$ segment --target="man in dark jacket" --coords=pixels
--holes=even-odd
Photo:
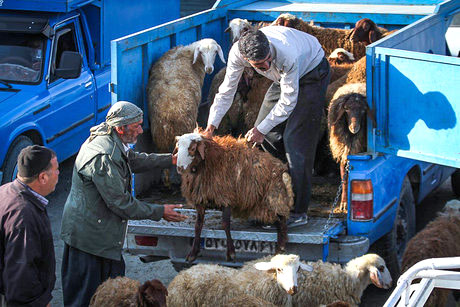
[[[62,275],[64,306],[87,306],[97,287],[108,278],[125,275],[125,263],[121,255],[128,219],[146,219],[159,220],[163,218],[168,221],[180,221],[186,218],[173,210],[181,205],[154,205],[139,200],[131,195],[131,173],[150,171],[157,167],[169,167],[172,162],[172,154],[154,154],[136,153],[127,145],[136,143],[138,135],[142,133],[143,111],[130,102],[120,101],[112,106],[108,112],[105,122],[91,129],[91,135],[82,146],[77,156],[73,170],[71,190],[65,205],[62,220],[61,236],[65,243],[62,265]]]
[[[53,150],[37,145],[25,147],[18,156],[18,178],[14,181],[0,187],[0,198],[2,202],[0,209],[0,286],[1,300],[6,301],[7,306],[47,306],[52,298],[51,294],[55,283],[55,258],[51,226],[46,209],[48,201],[44,196],[53,192],[58,181],[59,170],[56,155]]]

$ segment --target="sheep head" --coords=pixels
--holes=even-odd
[[[274,20],[271,25],[286,26],[286,27],[295,28],[297,29],[298,28],[298,24],[302,21],[297,17],[289,13],[283,13]]]
[[[204,65],[205,72],[208,74],[212,73],[214,69],[214,63],[216,54],[218,54],[222,62],[225,63],[225,58],[224,60],[223,52],[220,46],[216,41],[212,39],[207,38],[201,40],[194,43],[193,42],[194,52],[193,64],[195,64],[200,54]]]
[[[310,266],[300,262],[299,256],[295,255],[277,255],[272,257],[270,262],[259,262],[254,265],[257,270],[267,271],[267,272],[275,274],[275,278],[278,283],[288,294],[292,295],[296,293],[297,289],[297,273],[299,269],[308,271],[312,271],[314,269]]]
[[[372,283],[379,288],[388,289],[392,286],[392,278],[383,258],[376,254],[367,254],[360,257],[358,257],[348,262],[345,269],[346,269],[347,273],[351,274],[355,276],[358,275],[358,278],[366,278],[366,274],[369,279],[369,283]]]
[[[356,60],[355,59],[352,53],[342,48],[337,48],[329,55],[329,59],[331,63],[332,62],[336,64],[342,64],[346,63],[350,64],[354,62]]]
[[[355,43],[359,42],[363,42],[367,44],[370,44],[380,39],[382,35],[378,29],[376,24],[372,20],[368,18],[364,18],[356,22],[354,29],[351,32],[349,36],[351,42]]]
[[[369,108],[366,101],[366,97],[360,94],[356,93],[352,93],[339,97],[341,101],[338,106],[338,114],[336,120],[334,124],[338,124],[339,120],[344,116],[348,126],[349,131],[353,134],[357,134],[360,130],[365,118],[366,118],[366,114]]]
[[[232,19],[229,23],[229,25],[226,29],[225,32],[230,32],[232,43],[234,43],[240,38],[241,34],[247,31],[252,27],[248,20],[239,18],[234,18],[236,19]]]
[[[198,133],[188,133],[190,134],[185,134],[180,137],[176,136],[176,146],[174,150],[173,155],[177,155],[177,170],[179,174],[183,174],[185,171],[189,170],[193,172],[197,164],[205,159],[204,152],[205,146],[203,142],[203,137]]]
[[[166,307],[166,299],[168,292],[165,286],[157,279],[152,279],[154,280],[147,281],[141,286],[139,288],[137,298],[138,306],[145,307]]]

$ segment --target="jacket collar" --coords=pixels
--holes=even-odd
[[[23,196],[32,203],[39,209],[42,211],[45,211],[45,205],[35,196],[25,187],[20,183],[18,179],[15,179],[12,184],[18,192],[20,194]]]
[[[126,158],[128,157],[127,154],[127,153],[123,145],[123,141],[122,143],[121,139],[115,131],[112,131],[112,136],[114,141],[116,145]]]

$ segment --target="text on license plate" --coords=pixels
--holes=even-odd
[[[274,242],[255,241],[249,240],[233,240],[234,246],[236,252],[245,252],[264,253],[268,253],[272,254],[275,253],[276,243]],[[204,238],[203,247],[208,250],[226,250],[226,239],[210,238]]]

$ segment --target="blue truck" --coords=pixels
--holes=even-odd
[[[374,1],[344,0],[339,4],[324,0],[309,1],[305,0],[287,1],[219,0],[211,9],[167,23],[112,41],[112,100],[130,100],[147,111],[146,88],[149,68],[161,55],[176,45],[185,45],[206,37],[215,39],[228,54],[230,42],[224,31],[232,18],[244,18],[253,22],[272,21],[282,13],[287,12],[324,27],[352,28],[357,20],[368,17],[384,28],[400,30],[366,48],[368,104],[376,114],[376,124],[368,123],[368,151],[349,157],[349,163],[347,215],[343,217],[311,217],[307,226],[289,230],[287,252],[299,254],[305,260],[325,260],[343,263],[372,249],[382,255],[394,275],[399,271],[402,255],[407,242],[415,232],[415,207],[432,191],[452,175],[452,187],[459,196],[459,152],[460,126],[458,122],[460,111],[460,60],[457,56],[460,1],[412,0],[384,0]],[[184,209],[183,213],[192,216],[189,222],[173,223],[146,221],[129,221],[126,246],[130,252],[147,255],[149,260],[170,258],[177,271],[188,265],[185,260],[194,236],[194,209]],[[274,251],[277,233],[250,226],[246,221],[232,221],[232,234],[237,251],[236,262],[226,262],[224,253],[226,236],[220,225],[220,213],[211,211],[206,214],[202,237],[202,252],[196,262],[213,262],[237,267],[244,262]],[[149,148],[140,141],[140,149]],[[149,123],[146,115],[144,122],[147,128]],[[206,83],[203,92],[205,98],[207,91]]]
[[[17,155],[22,148],[32,144],[44,145],[55,150],[60,162],[76,153],[89,134],[89,128],[103,121],[111,104],[109,87],[111,65],[110,40],[180,17],[180,1],[118,0],[57,0],[53,1],[39,0],[5,0],[0,2],[0,183],[6,183],[15,178],[17,170],[16,163]]]

